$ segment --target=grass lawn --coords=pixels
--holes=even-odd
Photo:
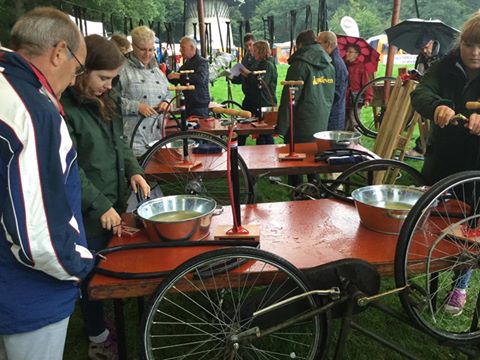
[[[377,310],[370,308],[355,317],[355,321],[368,328],[375,333],[397,342],[405,349],[417,354],[419,358],[428,359],[461,359],[466,357],[454,349],[440,346],[433,340],[427,336],[414,330],[397,320],[382,313]],[[360,334],[352,329],[347,341],[344,359],[401,359],[399,355]],[[80,312],[78,307],[70,321],[65,354],[65,359],[78,360],[86,358],[88,342],[84,333]],[[135,299],[127,299],[125,303],[129,354],[131,354],[131,358],[140,358],[132,354],[137,354],[137,328],[139,320],[137,314],[137,304]],[[289,191],[279,186],[273,186],[265,179],[259,179],[257,202],[289,201]],[[216,102],[227,100],[226,80],[217,80],[211,88],[211,94]],[[339,321],[335,319],[333,337],[330,346],[329,358],[332,357],[336,337],[338,333]],[[232,85],[233,99],[241,103],[243,96],[239,85]],[[383,278],[382,283],[383,290],[388,290],[394,288],[394,281],[390,278]],[[397,296],[393,295],[386,299],[387,303],[397,309],[401,310]],[[288,67],[284,65],[278,65],[278,81],[284,79]],[[369,148],[373,147],[373,140],[368,138],[362,138],[362,144]],[[419,170],[423,161],[407,161]],[[380,64],[377,76],[384,76],[384,66]],[[107,313],[112,317],[111,303],[107,303]],[[277,98],[280,98],[281,87],[277,86]],[[277,137],[277,142],[283,141]],[[394,74],[398,73],[395,68]]]

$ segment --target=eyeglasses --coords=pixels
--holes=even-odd
[[[83,65],[75,55],[69,46],[67,44],[67,49],[71,55],[76,61],[78,64],[79,65],[75,71],[75,77],[82,75],[86,70],[85,66]]]
[[[155,48],[143,48],[138,46],[137,44],[133,43],[133,44],[136,48],[142,52],[155,52]]]

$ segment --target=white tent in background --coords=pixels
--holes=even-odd
[[[95,34],[103,36],[104,34],[104,27],[102,22],[96,22],[85,20],[81,20],[70,15],[69,15],[72,21],[76,23],[77,27],[81,30],[84,36]],[[82,23],[80,26],[80,20],[81,22]]]

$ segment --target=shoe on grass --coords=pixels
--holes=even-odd
[[[100,343],[90,342],[88,350],[88,359],[93,360],[118,360],[118,351],[117,342],[113,340],[113,338],[110,333],[105,342]]]
[[[453,316],[460,316],[463,311],[466,301],[466,290],[458,289],[460,288],[456,288],[447,295],[447,301],[444,307],[445,312]]]

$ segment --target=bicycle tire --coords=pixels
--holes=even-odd
[[[299,311],[298,306],[310,309],[320,304],[311,294],[294,307],[288,305],[266,316],[252,317],[253,312],[289,297],[308,291],[310,288],[304,274],[284,259],[265,251],[249,248],[238,247],[207,252],[193,258],[178,267],[161,283],[143,315],[140,334],[144,359],[166,359],[181,355],[183,359],[240,359],[263,358],[257,354],[267,354],[272,358],[300,358],[312,360],[321,359],[325,353],[329,327],[328,316],[324,313],[316,315],[310,319],[264,336],[259,336],[264,327],[275,325],[289,318],[286,314],[290,311]],[[252,336],[243,337],[251,330]],[[238,271],[239,265],[243,270]]]
[[[366,91],[373,86],[378,83],[384,83],[388,81],[393,82],[397,79],[393,77],[378,77],[367,82],[360,90],[355,97],[353,101],[353,108],[356,125],[357,129],[364,135],[372,138],[376,138],[380,124],[386,109],[386,104],[383,104],[377,108],[376,106],[371,105],[372,113],[372,120],[368,119],[369,120],[362,119],[362,115],[360,112],[362,108],[364,96]],[[393,89],[394,84],[390,84],[390,88]],[[375,96],[373,101],[375,103]],[[376,99],[381,102],[382,100]],[[380,111],[377,113],[378,109]]]
[[[197,131],[187,131],[176,133],[158,141],[155,145],[150,148],[141,161],[140,165],[145,169],[149,162],[153,160],[163,168],[165,176],[154,176],[164,196],[182,194],[199,195],[213,198],[220,205],[230,204],[227,181],[226,168],[226,159],[227,143],[219,137],[208,133]],[[221,152],[202,157],[202,172],[197,172],[178,168],[177,164],[182,161],[184,155],[171,150],[172,144],[180,144],[186,141],[190,144],[203,144]],[[240,154],[238,158],[240,203],[252,203],[254,199],[254,189],[253,180],[246,164]]]
[[[480,248],[477,235],[464,235],[466,231],[480,220],[479,210],[480,198],[480,171],[467,171],[452,175],[436,183],[419,199],[409,213],[399,235],[395,258],[395,278],[397,287],[408,286],[408,289],[399,295],[403,307],[412,320],[424,331],[440,341],[461,345],[476,343],[480,342],[480,329],[479,324],[480,301],[479,296],[480,284],[478,271]],[[467,290],[467,301],[462,313],[457,316],[452,316],[445,311],[445,305],[449,298],[450,291],[461,279],[467,270],[472,270]]]
[[[421,186],[425,184],[424,176],[414,168],[403,162],[390,159],[372,159],[356,164],[341,173],[337,179],[327,183],[326,181],[322,180],[321,184],[322,189],[326,194],[344,201],[353,202],[351,195],[352,191],[360,187],[378,184],[395,184],[398,178],[403,178],[404,185],[410,185]]]

